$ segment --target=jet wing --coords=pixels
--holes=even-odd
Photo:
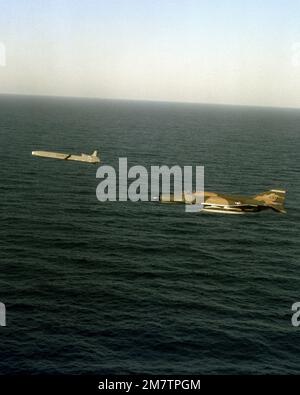
[[[215,202],[216,204],[223,205],[229,207],[245,207],[247,206],[252,207],[265,206],[269,206],[262,201],[258,201],[250,197],[240,196],[234,196],[222,195],[218,194],[217,196],[212,196],[205,199],[205,203]]]

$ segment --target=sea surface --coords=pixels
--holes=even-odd
[[[1,95],[0,103],[0,301],[6,304],[7,327],[0,327],[0,373],[134,374],[138,373],[185,374],[300,373],[300,329],[291,325],[291,305],[300,300],[299,227],[300,187],[299,180],[300,110],[187,104],[12,96]],[[97,165],[31,157],[31,150],[48,150],[77,153],[90,153],[99,148],[102,163],[118,168],[118,157],[128,157],[128,166],[139,164],[148,168],[152,165],[205,165],[205,186],[208,191],[252,195],[274,188],[287,189],[286,215],[264,212],[244,216],[185,212],[183,206],[143,202],[98,202],[95,190],[100,181],[96,177]]]

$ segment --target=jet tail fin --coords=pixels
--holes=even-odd
[[[98,151],[96,150],[90,155],[96,157],[98,156]]]
[[[278,190],[272,189],[274,190],[267,191],[260,194],[254,197],[255,200],[263,202],[274,210],[278,212],[285,213],[284,202],[285,202],[286,192],[285,190]]]

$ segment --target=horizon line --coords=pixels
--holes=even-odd
[[[88,100],[111,101],[136,102],[147,103],[159,103],[172,104],[203,105],[220,106],[227,107],[225,106],[236,107],[246,107],[257,108],[281,109],[300,110],[300,107],[284,106],[265,105],[245,104],[227,103],[205,102],[186,101],[172,100],[166,100],[144,99],[114,98],[91,96],[85,96],[55,95],[47,94],[13,93],[0,93],[0,96],[13,96],[32,97],[36,97],[66,99],[81,99]]]

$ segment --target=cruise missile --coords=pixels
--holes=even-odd
[[[47,158],[76,161],[91,163],[99,163],[100,161],[97,150],[96,150],[90,155],[82,153],[81,155],[77,155],[62,153],[46,151],[32,151],[32,155],[35,156]]]

